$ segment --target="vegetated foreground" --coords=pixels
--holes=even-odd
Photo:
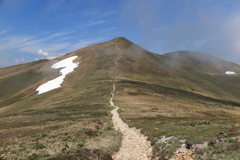
[[[114,102],[122,119],[130,128],[134,127],[147,137],[151,144],[154,159],[168,159],[180,156],[198,159],[239,159],[240,143],[238,139],[240,132],[240,107],[240,80],[240,66],[202,53],[183,51],[160,55],[152,53],[138,46],[124,38],[116,38],[112,40],[80,49],[53,60],[43,60],[5,68],[0,69],[0,154],[1,159],[59,159],[76,159],[80,157],[84,159],[111,159],[119,149],[121,144],[122,134],[113,129],[112,117],[111,113],[112,108],[109,104],[109,94],[112,89],[113,76],[116,88],[114,95]],[[36,89],[42,84],[59,76],[59,69],[51,69],[52,65],[71,56],[78,56],[74,62],[80,65],[66,76],[61,87],[37,96]],[[225,74],[228,70],[237,74]],[[185,148],[187,153],[182,153]]]
[[[143,84],[142,82],[124,81],[118,81],[117,86],[118,90],[115,97],[115,102],[119,107],[119,114],[130,127],[136,127],[137,129],[141,129],[141,133],[147,136],[153,148],[153,157],[160,159],[168,159],[175,155],[175,152],[180,148],[185,147],[191,151],[191,153],[188,157],[188,153],[178,154],[178,158],[185,157],[191,159],[195,157],[195,159],[240,159],[240,141],[239,143],[240,125],[239,108],[235,108],[235,106],[230,104],[222,104],[214,100],[207,100],[203,97],[200,99],[196,99],[193,94],[189,95],[179,94],[177,90],[170,91],[173,93],[167,93],[166,89],[156,85],[148,84]]]

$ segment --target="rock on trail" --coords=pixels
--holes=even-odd
[[[150,144],[151,143],[147,141],[147,137],[141,134],[140,134],[139,130],[138,130],[134,128],[129,128],[127,124],[123,122],[119,115],[117,111],[119,107],[115,106],[113,102],[113,100],[114,94],[113,94],[110,100],[110,104],[113,108],[114,106],[116,108],[110,112],[114,115],[113,116],[112,119],[114,124],[114,128],[117,130],[121,131],[123,135],[122,144],[118,153],[113,157],[114,159],[115,160],[150,160],[152,155],[152,148]],[[115,85],[113,85],[113,91],[115,91]]]

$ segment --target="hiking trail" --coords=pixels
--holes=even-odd
[[[140,133],[140,131],[135,128],[131,128],[125,123],[122,120],[119,116],[118,111],[119,107],[115,106],[113,100],[116,88],[114,82],[113,83],[113,89],[111,93],[111,97],[109,102],[111,106],[115,108],[111,112],[113,116],[112,118],[115,130],[119,130],[123,135],[122,139],[121,146],[117,154],[113,156],[113,160],[150,160],[152,155],[152,148],[149,141],[147,141],[147,137]],[[120,59],[122,55],[120,51],[119,51],[118,56],[114,61],[115,66],[114,70],[118,69],[117,68],[117,63],[119,59]],[[115,40],[116,51],[118,51],[119,50]],[[112,78],[114,81],[114,72]]]
[[[114,158],[114,160],[150,160],[151,158],[152,152],[152,148],[150,144],[151,143],[147,141],[147,137],[141,134],[140,131],[134,128],[129,128],[129,126],[125,123],[122,120],[119,116],[118,112],[119,107],[115,106],[113,102],[113,101],[114,93],[110,100],[110,104],[113,108],[114,106],[116,108],[110,112],[114,115],[113,116],[112,118],[115,130],[117,130],[121,131],[123,135],[122,144],[119,150],[119,151]],[[115,86],[114,83],[113,86]]]

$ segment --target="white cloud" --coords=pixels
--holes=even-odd
[[[33,60],[48,59],[52,59],[60,56],[66,53],[68,53],[91,44],[100,42],[107,37],[90,38],[84,39],[78,41],[75,36],[70,35],[75,31],[65,31],[63,32],[54,32],[56,33],[49,32],[39,35],[16,35],[6,36],[0,37],[0,55],[1,59],[5,62],[9,59],[7,66],[18,63],[24,63],[23,59],[16,59],[17,55],[23,54],[25,59]],[[101,21],[96,22],[92,21],[87,24],[93,25],[96,23],[104,23]],[[93,37],[93,35],[84,35],[84,37],[88,36],[89,37]],[[3,54],[4,53],[9,53],[7,56]],[[9,58],[3,58],[7,57]]]
[[[43,50],[38,50],[37,54],[42,57],[43,57],[47,59],[53,59],[57,57],[55,56],[50,55],[48,52],[41,51]]]
[[[25,35],[16,35],[12,36],[0,39],[0,45],[1,43],[0,50],[2,50],[7,49],[7,50],[19,48],[19,47],[23,46],[32,39],[34,38],[33,36]]]
[[[66,32],[59,32],[51,35],[45,38],[47,40],[53,38],[62,36],[67,35],[75,32],[73,31],[68,31]]]
[[[23,63],[25,62],[25,59],[23,58],[19,58],[21,59],[16,59],[14,60],[16,64]]]
[[[71,14],[66,15],[65,17],[77,16],[81,15],[87,17],[95,17],[93,18],[100,17],[105,17],[113,15],[117,13],[117,11],[110,10],[110,11],[103,12],[96,10],[88,10],[90,11],[85,11],[77,13]]]
[[[79,27],[85,27],[99,24],[107,22],[105,21],[100,20],[98,21],[93,22],[95,21],[89,21],[88,23],[78,26]]]
[[[102,38],[102,37],[90,39],[79,40],[79,42],[73,43],[67,42],[63,42],[59,43],[58,41],[61,35],[65,35],[67,34],[63,34],[57,33],[59,34],[54,34],[46,37],[37,39],[38,37],[31,36],[27,35],[17,35],[4,38],[0,39],[0,51],[19,50],[17,51],[24,52],[34,54],[36,54],[44,58],[51,58],[59,56],[59,52],[65,53],[84,47],[93,43],[96,43],[107,38]],[[48,38],[57,37],[55,36],[59,36],[59,38],[56,40],[49,43],[47,43]],[[49,52],[44,52],[44,51],[48,51]]]
[[[47,52],[43,52],[42,50],[38,50],[38,52],[37,53],[44,56],[48,56],[50,54]]]
[[[18,49],[21,51],[25,51],[35,54],[37,49],[35,48],[39,48],[39,46],[45,46],[46,42],[51,39],[54,38],[61,37],[72,33],[75,31],[71,31],[67,32],[58,32],[51,35],[47,36],[43,38],[39,38],[38,36],[24,35],[15,35],[0,39],[0,45],[1,43],[0,50],[9,49],[7,50],[14,49]],[[70,43],[54,43],[54,41],[52,41],[51,46],[55,46],[52,48],[56,48],[56,46],[58,46],[57,48],[60,49],[64,47]],[[34,47],[35,49],[33,49]]]

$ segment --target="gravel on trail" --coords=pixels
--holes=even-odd
[[[112,118],[115,130],[117,130],[121,131],[123,135],[122,142],[121,146],[118,152],[114,157],[113,155],[114,160],[150,160],[152,155],[152,148],[149,141],[147,141],[147,137],[141,134],[140,131],[134,128],[129,128],[129,126],[125,123],[122,120],[119,116],[118,112],[119,107],[115,106],[113,102],[113,100],[114,94],[113,94],[110,100],[110,104],[112,107],[116,107],[110,112],[114,115],[113,116]],[[115,85],[113,85],[113,88],[115,92]]]

